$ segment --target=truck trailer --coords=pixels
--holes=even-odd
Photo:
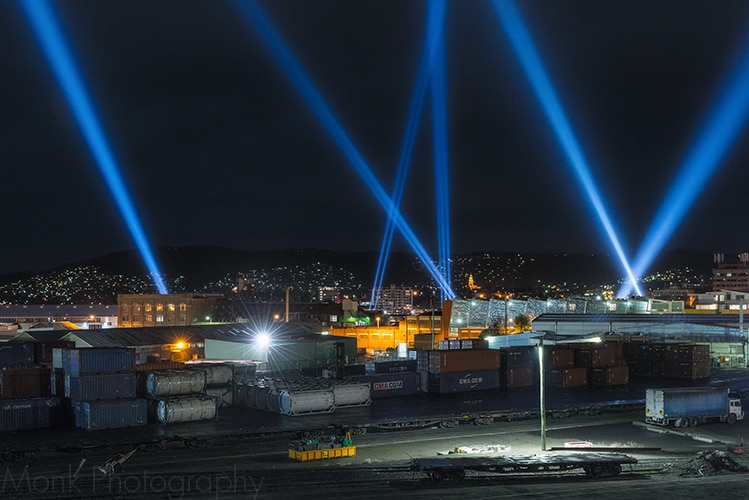
[[[708,387],[690,387],[688,388],[676,388],[646,389],[646,395],[645,422],[662,426],[691,427],[701,424],[718,421],[732,424],[745,418],[740,399],[729,397],[729,389]]]

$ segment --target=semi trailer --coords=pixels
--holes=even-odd
[[[655,388],[646,390],[645,419],[647,423],[663,426],[690,427],[706,423],[719,421],[733,424],[745,418],[740,399],[729,396],[729,390],[725,388],[701,387],[690,387],[688,388]]]

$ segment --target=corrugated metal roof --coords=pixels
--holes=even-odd
[[[219,325],[211,325],[167,327],[125,328],[68,331],[62,340],[70,340],[77,339],[81,342],[94,347],[131,347],[172,344],[179,341],[194,342],[200,342],[206,339],[243,341],[252,338],[259,332],[258,327],[248,324],[223,324]],[[322,329],[319,324],[290,322],[268,324],[268,330],[276,339],[293,340],[319,339],[319,335]]]

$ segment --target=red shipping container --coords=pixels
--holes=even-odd
[[[11,399],[29,398],[38,397],[48,397],[50,394],[50,387],[51,379],[49,370],[44,368],[28,368],[24,369],[0,370],[0,399],[6,400]]]
[[[550,371],[546,383],[551,387],[567,388],[578,387],[582,387],[587,385],[587,380],[588,368],[566,368],[564,369],[556,369]]]
[[[545,350],[544,354],[545,362],[552,368],[570,368],[574,367],[575,359],[575,352],[573,349],[563,348],[553,348]]]
[[[529,367],[516,367],[512,368],[506,368],[502,375],[501,380],[503,387],[511,388],[528,387],[534,385],[534,371]]]
[[[589,384],[595,386],[604,386],[625,385],[629,383],[629,366],[616,366],[618,367],[596,368],[591,368],[589,376]]]
[[[495,370],[499,370],[500,366],[500,352],[497,350],[452,350],[442,351],[438,350],[429,352],[429,373],[451,373],[472,371]]]

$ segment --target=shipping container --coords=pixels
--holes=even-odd
[[[416,372],[402,372],[400,373],[380,374],[352,377],[352,381],[363,383],[368,383],[370,388],[370,398],[375,399],[386,397],[403,396],[413,395],[419,392],[420,374]]]
[[[218,407],[221,408],[233,405],[233,396],[234,392],[231,386],[214,386],[210,387],[207,387],[205,394],[215,399]]]
[[[325,413],[332,412],[335,408],[335,399],[334,392],[329,390],[293,391],[285,390],[281,390],[278,395],[278,410],[273,410],[286,415],[295,415],[317,413]],[[271,411],[274,406],[271,404]]]
[[[488,349],[489,347],[488,341],[484,339],[463,339],[459,342],[461,342],[461,349]]]
[[[430,334],[415,334],[413,335],[414,343],[413,341],[414,349],[419,350],[434,350],[434,337]]]
[[[555,369],[549,371],[545,382],[549,387],[566,388],[581,387],[587,385],[587,380],[588,368],[565,368],[563,369]]]
[[[363,383],[338,383],[333,386],[334,402],[336,408],[356,406],[366,406],[371,404],[370,389],[369,384]]]
[[[205,380],[206,386],[213,386],[230,385],[233,380],[233,370],[232,366],[227,364],[207,363],[192,363],[188,364],[188,369],[201,370],[205,372]]]
[[[529,387],[534,385],[535,377],[535,370],[526,366],[524,367],[517,367],[511,368],[503,367],[501,379],[502,386],[508,388],[512,388]]]
[[[477,370],[475,371],[432,373],[428,374],[428,392],[441,394],[461,392],[467,392],[489,390],[498,388],[500,384],[499,370]]]
[[[710,361],[692,362],[683,361],[678,363],[678,365],[675,377],[694,380],[708,378],[710,375]]]
[[[575,367],[596,368],[614,366],[615,362],[615,353],[613,349],[606,346],[600,347],[587,347],[575,349]]]
[[[172,398],[167,398],[149,401],[149,415],[152,421],[162,424],[171,424],[216,419],[217,413],[217,403],[215,398],[205,395],[193,395],[191,396],[183,396]]]
[[[369,375],[383,373],[392,373],[413,371],[415,372],[417,368],[417,360],[393,360],[395,361],[371,362],[365,363],[365,374]]]
[[[429,366],[428,371],[431,373],[454,373],[472,371],[499,370],[500,366],[500,351],[496,350],[459,350],[439,351],[429,352]]]
[[[500,349],[502,367],[510,368],[527,367],[532,367],[537,366],[537,362],[538,356],[536,347],[530,346],[525,346],[523,347],[513,347],[504,349]]]
[[[21,368],[0,370],[0,400],[27,398],[46,397],[50,396],[51,389],[50,387],[51,381],[49,369],[38,367],[31,368]]]
[[[206,385],[206,373],[201,370],[183,369],[181,370],[155,371],[153,372],[139,372],[139,378],[138,385],[139,395],[151,398],[159,398],[164,397],[199,393],[204,392]]]
[[[574,367],[575,361],[575,349],[567,348],[551,347],[553,348],[544,348],[544,361],[548,367],[556,369],[570,368]]]
[[[65,397],[65,378],[63,370],[60,368],[54,369],[54,368],[50,370],[50,392],[51,396],[61,397]]]
[[[109,428],[119,428],[145,425],[147,421],[147,403],[145,399],[121,399],[117,400],[83,401],[75,401],[71,400],[74,414],[76,427],[89,430],[93,430]]]
[[[34,348],[32,342],[0,342],[0,368],[20,368],[33,366],[34,362]]]
[[[133,372],[135,369],[135,350],[131,348],[81,348],[63,350],[63,368],[66,373],[73,376],[112,373],[118,373]]]
[[[5,401],[0,403],[0,431],[12,431],[25,429],[48,428],[54,423],[54,414],[59,410],[60,400],[57,398],[30,398]]]
[[[44,364],[48,365],[53,363],[53,350],[56,348],[74,348],[76,343],[69,341],[50,341],[46,342],[34,342],[34,362],[37,364]],[[62,366],[57,367],[62,369]]]
[[[147,371],[153,371],[176,370],[185,368],[185,363],[181,362],[173,362],[155,362],[136,364],[134,369],[138,372]]]
[[[593,386],[608,386],[625,385],[629,383],[629,366],[615,366],[617,367],[595,368],[590,369],[589,378],[589,384]]]
[[[136,374],[133,372],[129,373],[74,376],[64,374],[64,395],[75,400],[83,401],[102,400],[125,399],[131,399],[136,397]]]
[[[678,355],[678,360],[681,362],[701,362],[710,361],[710,344],[687,344],[679,346]]]

